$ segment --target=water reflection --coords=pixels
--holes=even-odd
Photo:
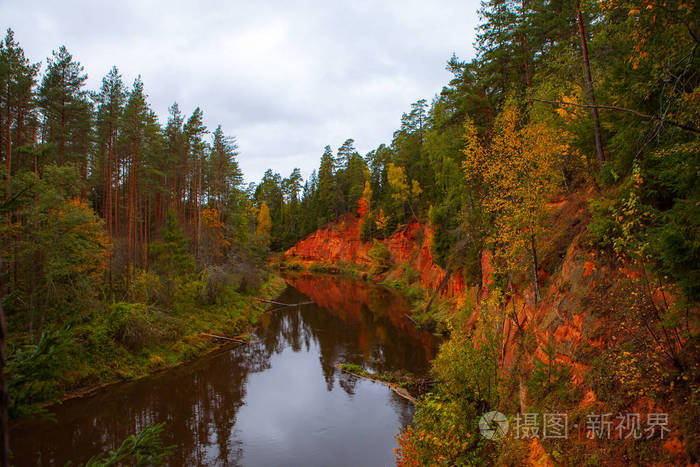
[[[149,379],[116,386],[91,397],[67,402],[55,408],[58,423],[32,421],[15,425],[10,432],[16,465],[64,465],[66,461],[82,462],[97,452],[115,448],[119,441],[148,423],[166,421],[165,444],[175,444],[178,448],[169,462],[173,465],[383,465],[390,462],[397,428],[410,422],[413,408],[384,386],[339,373],[335,365],[342,360],[358,363],[377,371],[401,369],[420,374],[426,372],[437,343],[431,336],[418,332],[404,316],[406,304],[388,290],[361,282],[332,277],[303,275],[288,278],[290,286],[278,300],[293,303],[313,300],[317,303],[265,314],[257,331],[257,343],[223,350],[184,367],[169,371]]]

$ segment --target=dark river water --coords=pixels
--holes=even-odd
[[[26,421],[11,427],[11,441],[16,465],[64,465],[68,460],[79,463],[104,450],[116,448],[123,439],[148,423],[165,422],[164,444],[177,446],[169,465],[332,466],[376,466],[392,464],[396,432],[411,421],[414,407],[385,386],[339,372],[335,364],[343,362],[358,363],[373,371],[406,370],[418,375],[426,374],[438,344],[432,335],[417,331],[405,316],[406,306],[402,299],[389,290],[365,282],[320,275],[289,276],[289,287],[277,300],[290,304],[314,300],[312,304],[265,313],[256,332],[258,343],[225,348],[189,364],[143,380],[111,386],[95,395],[67,401],[53,409],[58,422]]]

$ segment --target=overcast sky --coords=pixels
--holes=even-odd
[[[257,181],[268,167],[285,176],[297,166],[305,177],[317,166],[325,144],[337,149],[346,138],[354,138],[361,155],[391,140],[392,133],[400,124],[400,116],[419,98],[431,99],[451,77],[444,67],[453,52],[463,59],[471,59],[479,0],[409,1],[206,1],[132,1],[0,0],[0,27],[13,29],[27,56],[45,69],[46,57],[63,44],[88,72],[88,88],[97,89],[110,67],[116,64],[128,85],[140,73],[152,107],[165,123],[169,105],[176,101],[187,116],[198,106],[204,111],[206,125],[212,130],[221,123],[225,133],[236,137],[240,148],[239,162],[248,181]]]

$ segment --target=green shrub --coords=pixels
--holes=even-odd
[[[225,302],[227,293],[233,289],[239,287],[240,278],[237,279],[234,275],[227,273],[222,267],[216,266],[210,266],[205,268],[202,274],[202,287],[200,295],[201,304],[208,305]]]
[[[151,271],[138,269],[133,276],[129,290],[130,296],[132,302],[149,303],[153,303],[162,301],[163,295],[161,279],[159,275]]]
[[[437,382],[433,393],[429,393],[417,405],[412,427],[405,430],[399,438],[399,460],[416,461],[424,465],[442,464],[447,465],[481,465],[489,463],[490,457],[494,455],[493,443],[479,435],[478,422],[481,415],[498,407],[499,399],[496,352],[485,342],[478,347],[474,345],[470,336],[462,331],[454,331],[451,338],[442,345],[439,353],[433,364],[433,371]]]
[[[417,283],[420,279],[420,273],[409,264],[405,264],[403,274],[405,281],[409,284]]]
[[[588,226],[588,235],[592,244],[601,249],[606,250],[612,249],[613,245],[613,240],[621,235],[619,223],[615,217],[619,209],[619,200],[615,198],[600,197],[592,200],[589,205],[589,209],[591,213],[591,220]]]
[[[361,375],[363,375],[367,374],[366,370],[360,365],[352,363],[343,363],[342,366],[342,370],[353,373]]]
[[[113,339],[133,351],[138,350],[148,343],[156,333],[156,329],[153,325],[146,305],[140,304],[117,303],[111,306],[106,322],[109,334]]]
[[[549,359],[546,363],[538,358],[535,359],[534,367],[530,377],[526,382],[526,385],[534,402],[534,407],[544,409],[560,408],[570,405],[575,401],[577,394],[571,382],[571,377],[570,368],[556,362],[556,350],[552,344],[548,344],[544,350]]]
[[[37,344],[28,345],[21,348],[9,355],[6,370],[8,377],[8,389],[10,401],[8,412],[9,417],[13,419],[25,416],[41,416],[50,418],[48,411],[38,405],[45,402],[54,402],[61,393],[59,381],[65,366],[72,339],[68,329],[53,331],[45,331]]]
[[[498,393],[497,389],[499,381],[497,374],[497,359],[494,351],[487,345],[475,346],[470,337],[461,331],[456,331],[449,340],[442,344],[440,351],[433,363],[434,372],[440,381],[439,390],[453,398],[476,402],[483,410],[498,406]]]
[[[360,226],[360,239],[363,241],[368,241],[373,239],[377,233],[376,230],[376,216],[373,212],[369,212],[362,220]]]
[[[493,452],[489,445],[491,443],[480,436],[478,428],[478,420],[482,413],[477,407],[468,401],[448,398],[438,394],[428,394],[417,406],[412,426],[407,428],[403,435],[409,439],[400,443],[403,452],[398,452],[399,456],[407,457],[405,451],[415,451],[412,457],[422,465],[483,465],[488,464],[488,458]],[[407,449],[408,444],[412,446]]]

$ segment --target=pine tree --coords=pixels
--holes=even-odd
[[[520,43],[518,39],[522,18],[519,14],[518,3],[513,0],[490,0],[482,3],[482,7],[479,12],[483,23],[478,27],[477,46],[479,73],[482,78],[488,93],[495,101],[496,105],[500,104],[508,91],[514,89],[522,92],[526,80],[520,78],[525,74],[521,72],[522,61],[514,60],[513,57],[521,56],[519,48]]]
[[[207,178],[210,202],[214,203],[217,209],[221,209],[233,201],[232,197],[241,185],[243,181],[243,176],[236,159],[238,147],[234,138],[228,137],[224,135],[221,125],[219,125],[212,135],[212,139],[211,150],[208,161],[208,174]]]
[[[123,109],[126,97],[122,80],[117,68],[113,67],[103,79],[100,91],[93,96],[97,106],[96,122],[97,154],[94,160],[93,172],[96,179],[93,184],[100,195],[93,203],[97,206],[101,206],[100,212],[105,220],[110,237],[114,232],[114,220],[116,193],[118,186],[117,144]]]
[[[387,185],[387,172],[386,170],[387,164],[393,160],[394,154],[390,148],[383,144],[375,150],[370,152],[366,157],[369,170],[370,170],[370,177],[372,184],[372,189],[377,199],[383,198],[382,197],[383,192]]]
[[[203,138],[207,131],[203,121],[203,113],[199,107],[197,107],[186,123],[183,128],[189,151],[188,155],[190,172],[188,173],[189,181],[188,197],[189,205],[189,222],[191,226],[195,245],[198,244],[198,238],[200,234],[202,194],[203,177],[206,153],[206,144]]]
[[[323,153],[318,174],[318,183],[319,201],[324,210],[320,213],[324,222],[334,220],[340,214],[336,202],[336,195],[337,189],[334,174],[334,165],[333,154],[330,146],[326,146]]]
[[[122,120],[123,130],[121,134],[122,139],[119,143],[124,156],[124,170],[126,174],[123,183],[127,188],[127,208],[126,229],[127,253],[126,257],[127,283],[131,275],[131,265],[137,260],[138,234],[137,216],[138,212],[137,198],[140,192],[139,187],[146,145],[146,132],[148,121],[149,111],[141,80],[139,76],[134,83],[124,110]]]
[[[166,226],[161,231],[162,240],[154,242],[150,245],[151,251],[156,269],[164,279],[166,292],[166,296],[170,296],[174,289],[176,281],[194,270],[194,260],[189,250],[189,240],[183,233],[179,225],[177,215],[173,210],[169,210],[167,214]]]
[[[5,196],[9,199],[12,189],[11,180],[12,174],[21,168],[20,153],[16,150],[24,144],[33,142],[33,135],[36,125],[36,119],[34,113],[35,104],[33,94],[39,68],[39,64],[31,64],[24,54],[23,50],[15,40],[13,31],[8,29],[4,40],[0,42],[0,143],[0,154],[4,155],[6,175]]]
[[[433,179],[433,169],[424,150],[425,135],[430,126],[430,123],[425,110],[427,105],[424,99],[411,104],[411,110],[408,114],[404,113],[401,120],[401,128],[394,133],[392,145],[395,155],[392,160],[394,164],[403,167],[408,177],[413,180],[417,180],[423,187],[431,187]]]
[[[171,198],[172,206],[181,220],[185,220],[185,190],[187,167],[187,145],[183,130],[184,122],[184,118],[176,102],[169,107],[169,116],[167,125],[165,130],[166,146],[166,151],[168,155],[168,168],[166,172],[169,183],[172,199]]]
[[[355,207],[362,196],[366,181],[369,179],[369,171],[366,162],[357,152],[351,155],[345,175],[347,185],[346,206]]]
[[[81,158],[82,164],[86,166],[87,137],[90,129],[89,125],[90,107],[84,87],[88,76],[83,73],[83,67],[72,56],[65,47],[61,46],[58,51],[53,51],[53,58],[49,58],[47,62],[47,69],[38,92],[38,101],[43,121],[42,136],[42,142],[55,144],[55,159],[60,167],[66,162]]]
[[[360,221],[360,234],[362,239],[366,241],[372,239],[375,221],[372,211],[372,196],[373,194],[369,180],[365,182],[365,184],[362,195],[358,202],[358,214]]]

